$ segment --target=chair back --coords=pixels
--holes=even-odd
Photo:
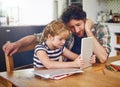
[[[5,54],[5,58],[6,66],[6,70],[7,72],[11,72],[15,70],[14,65],[14,63],[13,56],[10,56]],[[29,46],[28,46],[20,49],[19,52],[29,51],[34,49],[35,45],[36,44]],[[22,69],[29,68],[33,67],[33,64],[29,64],[27,65],[21,66],[15,69]]]

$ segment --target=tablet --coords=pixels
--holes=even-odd
[[[83,67],[82,66],[82,70],[83,68],[87,68],[87,67],[91,66],[90,61],[90,59],[93,53],[93,46],[94,40],[93,42],[93,37],[85,37],[87,38],[82,38],[81,51],[81,57],[84,59],[85,63]]]

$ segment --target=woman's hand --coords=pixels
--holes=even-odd
[[[4,44],[2,48],[3,50],[6,54],[11,56],[16,53],[19,49],[19,44],[15,43],[16,42],[10,43],[12,42],[6,42],[8,43]]]
[[[85,28],[86,33],[87,32],[92,30],[90,29],[92,29],[94,24],[92,20],[88,19],[86,19]]]

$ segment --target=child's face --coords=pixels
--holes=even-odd
[[[64,46],[66,40],[63,38],[63,35],[57,35],[53,37],[53,39],[52,43],[55,48],[60,48]]]

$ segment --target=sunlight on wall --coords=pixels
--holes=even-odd
[[[5,15],[8,15],[10,19],[10,23],[14,22],[20,25],[42,25],[46,24],[52,20],[54,19],[54,0],[0,0],[0,2],[2,2],[3,9],[7,10],[7,14]]]
[[[21,23],[19,24],[33,24],[31,25],[38,24],[43,25],[49,22],[53,19],[53,0],[29,0],[29,3],[28,0],[21,0],[20,7],[19,11],[20,9],[20,21]]]

